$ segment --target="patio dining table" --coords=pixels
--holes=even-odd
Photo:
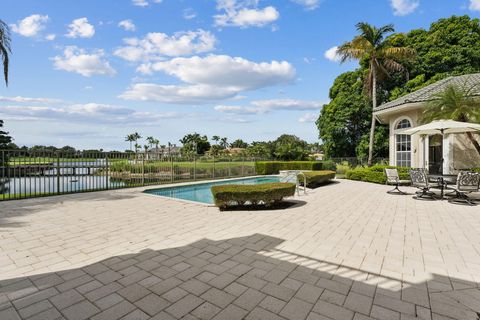
[[[456,185],[457,175],[447,174],[428,174],[429,182],[437,183],[435,184],[437,185],[433,185],[432,188],[440,189],[440,198],[441,200],[445,199],[445,191],[449,189],[447,185]]]

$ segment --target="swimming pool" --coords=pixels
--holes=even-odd
[[[168,187],[146,190],[144,192],[149,194],[185,200],[199,202],[207,204],[213,204],[214,202],[211,191],[211,187],[215,185],[240,184],[257,184],[275,182],[279,182],[281,178],[274,176],[267,176],[265,177],[259,177],[230,180],[226,180],[190,185]]]

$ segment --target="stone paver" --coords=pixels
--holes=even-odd
[[[480,216],[478,208],[452,205],[445,201],[417,201],[408,196],[387,195],[388,186],[341,180],[337,183],[313,190],[297,199],[302,204],[284,210],[219,212],[216,208],[141,194],[142,189],[134,189],[5,202],[0,203],[0,319],[150,319],[273,319],[344,320],[387,319],[410,320],[457,319],[478,320],[480,312]]]

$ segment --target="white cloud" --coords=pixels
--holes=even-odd
[[[162,119],[183,118],[189,115],[176,112],[166,112],[162,113],[152,112],[141,112],[126,107],[94,103],[89,103],[85,104],[77,104],[58,107],[30,106],[6,106],[0,108],[0,114],[3,118],[19,120],[36,120],[65,121],[79,123],[91,123],[122,124],[132,124],[136,123],[147,124],[155,123]]]
[[[316,9],[319,5],[321,0],[292,0],[293,2],[303,6],[308,10],[312,10]]]
[[[215,110],[220,112],[232,114],[262,114],[269,113],[275,111],[296,111],[315,110],[319,110],[324,104],[324,102],[318,101],[305,100],[289,99],[268,99],[266,100],[255,100],[251,102],[249,106],[240,106],[218,105],[214,107]]]
[[[56,35],[54,34],[48,34],[45,38],[46,40],[51,41],[55,40],[56,39]]]
[[[197,15],[197,13],[191,8],[185,8],[183,12],[183,18],[187,20],[189,20],[194,19]]]
[[[145,7],[150,5],[150,3],[148,0],[132,0],[132,4],[136,6]],[[164,0],[152,0],[151,2],[154,3],[160,3]]]
[[[418,7],[420,3],[420,0],[389,0],[391,1],[391,5],[394,11],[394,15],[399,16],[403,16],[408,15],[414,12]]]
[[[128,45],[115,49],[114,54],[126,60],[131,61],[159,60],[168,57],[184,56],[201,53],[209,52],[215,49],[216,39],[212,33],[200,29],[196,31],[178,32],[170,36],[164,33],[149,33],[143,38],[127,38],[123,41]]]
[[[118,26],[122,28],[127,31],[135,31],[136,29],[136,27],[132,20],[128,19],[124,20],[123,20],[118,23]]]
[[[316,122],[316,121],[318,118],[318,114],[308,113],[307,113],[300,117],[298,121],[302,123],[312,122]]]
[[[145,101],[156,101],[165,103],[180,104],[197,104],[208,103],[214,100],[221,100],[235,96],[239,92],[234,88],[225,88],[206,85],[161,85],[149,83],[138,83],[133,85],[118,97],[126,100]]]
[[[470,2],[469,9],[473,11],[480,11],[480,0],[470,0]]]
[[[75,46],[70,46],[65,48],[62,56],[55,56],[53,59],[55,69],[78,73],[86,77],[89,77],[93,75],[113,75],[117,73],[104,58],[104,50],[95,50],[88,52]]]
[[[68,32],[65,37],[74,38],[92,38],[95,33],[95,29],[93,25],[89,23],[87,17],[82,17],[84,18],[79,18],[72,21],[70,25],[68,27]]]
[[[48,15],[33,14],[17,22],[17,24],[11,24],[12,31],[21,35],[25,37],[34,37],[38,35],[40,31],[44,30],[46,24],[49,20]]]
[[[48,104],[54,103],[58,103],[62,101],[62,100],[57,99],[45,98],[35,98],[18,96],[12,97],[0,96],[0,102],[5,102],[26,103],[40,103],[44,104],[50,103]]]
[[[329,49],[325,52],[324,57],[331,61],[335,62],[339,62],[341,59],[340,55],[338,53],[338,47],[336,46]]]
[[[244,28],[255,26],[256,27],[262,27],[276,21],[280,16],[280,15],[276,8],[272,6],[268,6],[263,8],[258,8],[258,0],[217,0],[217,9],[223,13],[214,16],[215,25],[220,27],[233,26]]]
[[[238,57],[232,57],[224,55],[210,55],[205,57],[175,58],[171,60],[140,65],[139,70],[144,73],[163,72],[185,82],[180,85],[169,85],[146,83],[138,83],[133,85],[119,97],[127,100],[156,101],[171,103],[185,103],[189,104],[196,103],[207,103],[213,101],[236,97],[242,91],[254,90],[270,86],[289,83],[295,78],[295,70],[291,64],[285,61],[277,61],[257,63]]]
[[[292,81],[295,75],[295,70],[291,64],[285,61],[276,61],[256,63],[240,57],[233,57],[225,55],[209,55],[205,57],[194,56],[187,58],[175,58],[171,60],[153,63],[140,66],[140,70],[147,74],[156,71],[162,71],[187,83],[212,85],[222,87],[231,87],[239,90],[251,90],[273,85],[282,84]]]

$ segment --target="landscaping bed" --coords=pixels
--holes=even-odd
[[[262,175],[279,174],[280,171],[287,170],[307,170],[311,171],[328,170],[335,170],[335,163],[328,161],[259,161],[255,163],[255,170],[258,175]]]
[[[327,170],[323,170],[321,171],[311,171],[303,172],[304,176],[305,175],[307,187],[310,188],[314,188],[320,186],[329,182],[333,179],[334,179],[336,175],[335,171]],[[298,179],[301,184],[303,184],[303,176],[299,174]]]
[[[229,207],[250,206],[259,206],[257,205],[270,206],[275,205],[281,202],[283,198],[293,196],[295,192],[296,186],[294,183],[282,183],[276,182],[274,183],[268,183],[253,185],[226,185],[212,186],[211,189],[216,206],[223,210]]]
[[[371,167],[358,167],[347,171],[345,175],[346,179],[376,183],[381,184],[385,184],[387,179],[385,173],[386,168],[398,170],[400,180],[410,180],[409,172],[410,168],[402,167],[389,166],[379,165],[375,165]]]

